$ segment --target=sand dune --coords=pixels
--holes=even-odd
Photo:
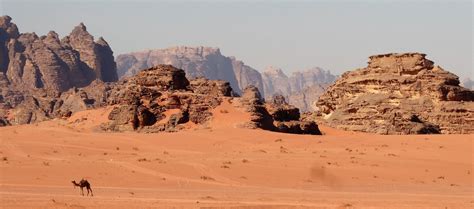
[[[97,126],[106,121],[109,108],[80,112],[65,120],[54,120],[36,124],[0,128],[0,153],[1,161],[0,196],[2,208],[246,208],[470,208],[474,207],[473,190],[473,135],[442,135],[382,136],[341,131],[321,126],[324,136],[295,135],[239,128],[238,123],[248,119],[247,115],[234,108],[227,102],[215,110],[213,121],[204,126],[191,126],[186,130],[175,133],[145,134],[135,133],[99,133]],[[82,197],[70,182],[86,177],[92,184],[95,197]]]

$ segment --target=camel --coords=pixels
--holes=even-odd
[[[84,196],[83,188],[86,187],[87,191],[87,196],[89,196],[89,190],[91,194],[92,197],[93,195],[93,194],[90,184],[87,180],[83,179],[78,183],[77,184],[75,180],[73,181],[72,182],[74,186],[75,189],[76,186],[80,187],[82,196]]]

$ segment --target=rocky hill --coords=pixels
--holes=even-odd
[[[204,124],[212,118],[212,110],[226,100],[238,108],[244,109],[252,115],[252,119],[246,123],[246,127],[290,133],[305,134],[321,134],[315,122],[300,121],[298,109],[285,103],[284,99],[278,102],[268,103],[263,102],[256,87],[250,86],[244,90],[242,97],[235,97],[229,82],[218,80],[210,80],[203,78],[187,79],[184,70],[178,69],[170,65],[159,65],[142,71],[136,75],[120,81],[109,91],[108,104],[116,106],[109,116],[110,122],[102,126],[103,130],[118,131],[130,131],[134,130],[144,132],[176,131],[184,128],[186,123],[191,122],[195,124]]]
[[[264,90],[269,96],[265,99],[270,99],[274,95],[282,95],[287,98],[288,102],[293,105],[304,111],[313,111],[315,107],[313,103],[317,101],[320,95],[324,92],[327,87],[335,81],[336,77],[329,72],[319,68],[312,68],[307,70],[294,72],[288,77],[281,69],[270,66],[263,73]]]
[[[106,86],[102,82],[112,82],[118,80],[116,66],[111,48],[102,37],[95,42],[93,36],[88,33],[84,24],[77,25],[70,34],[62,39],[53,31],[43,36],[39,36],[34,33],[20,33],[17,27],[9,16],[2,16],[0,20],[0,118],[1,124],[12,123],[28,123],[45,119],[53,116],[67,114],[72,106],[76,108],[88,106],[91,101],[84,93],[89,90],[96,91],[90,85]],[[77,91],[76,87],[87,87],[81,92]],[[73,101],[72,97],[78,99]],[[6,117],[11,117],[9,121]]]
[[[150,50],[119,55],[116,60],[117,63],[119,76],[129,76],[134,75],[141,70],[160,64],[169,64],[185,70],[188,78],[205,77],[209,79],[219,79],[228,81],[236,93],[241,93],[247,86],[252,85],[258,88],[262,97],[271,100],[274,95],[282,95],[286,97],[290,104],[294,105],[304,111],[311,111],[313,107],[312,103],[316,100],[325,88],[335,80],[335,76],[319,68],[315,68],[299,72],[295,72],[289,77],[285,75],[283,71],[271,68],[266,70],[262,74],[256,70],[233,57],[227,57],[221,54],[219,48],[201,47],[185,47],[184,46],[164,49]]]
[[[341,129],[376,133],[381,134],[409,134],[442,133],[448,134],[459,133],[474,133],[474,91],[459,86],[459,80],[457,76],[437,66],[430,60],[426,59],[425,54],[415,53],[405,53],[401,54],[386,54],[371,56],[367,67],[344,73],[320,98],[317,104],[321,121],[333,127]]]
[[[200,77],[204,77],[213,80],[219,79],[228,81],[237,94],[248,84],[261,86],[261,81],[258,77],[250,78],[250,76],[258,74],[257,71],[243,64],[243,62],[223,56],[218,48],[202,47],[174,47],[165,49],[151,50],[120,55],[116,58],[119,76],[131,76],[136,74],[141,70],[152,67],[159,64],[169,64],[185,70],[186,74],[189,79]],[[236,70],[233,69],[235,65]]]

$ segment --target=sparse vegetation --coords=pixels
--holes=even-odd
[[[207,176],[202,176],[200,177],[202,180],[209,181],[215,181],[215,179],[211,177]]]
[[[219,113],[227,114],[225,113],[229,113],[229,111],[224,109],[219,111],[221,112]]]
[[[340,208],[347,209],[353,208],[353,205],[349,203],[347,203],[343,204]]]
[[[282,146],[280,146],[280,153],[289,153],[288,149]]]
[[[139,162],[149,162],[151,161],[145,158],[140,158],[136,160]]]
[[[166,164],[166,161],[163,160],[159,158],[155,158],[155,162],[156,161],[161,164]]]

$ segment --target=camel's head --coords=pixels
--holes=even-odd
[[[74,179],[73,181],[70,181],[73,183],[74,187],[75,188],[77,184]]]

